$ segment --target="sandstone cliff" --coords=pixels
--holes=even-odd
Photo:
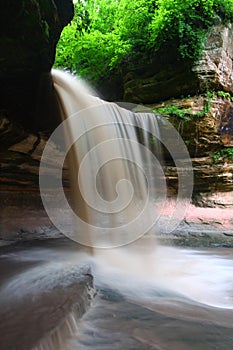
[[[232,178],[233,168],[232,154],[233,140],[233,72],[232,68],[233,50],[233,36],[230,23],[228,26],[216,26],[210,31],[202,59],[194,64],[188,61],[182,62],[175,59],[167,53],[144,66],[125,67],[125,72],[123,84],[125,100],[146,105],[156,111],[163,109],[163,118],[167,118],[177,129],[184,140],[189,151],[193,163],[194,179],[193,203],[199,206],[210,207],[233,208],[233,182]],[[0,66],[0,78],[2,82],[7,80],[7,84],[1,84],[3,91],[0,102],[0,112],[1,166],[0,181],[2,190],[38,191],[38,173],[40,158],[45,144],[49,134],[43,131],[55,126],[58,121],[59,114],[54,103],[54,95],[49,72],[52,62],[55,44],[63,25],[69,21],[72,16],[72,5],[64,19],[64,14],[59,8],[59,3],[70,4],[70,0],[56,1],[57,6],[52,12],[54,17],[51,23],[51,32],[56,29],[51,42],[45,45],[53,45],[46,63],[38,60],[41,65],[40,73],[40,79],[42,95],[42,100],[52,102],[52,108],[48,113],[48,103],[41,104],[47,108],[43,111],[37,110],[35,119],[32,112],[38,97],[38,92],[31,99],[30,94],[35,86],[26,78],[27,92],[21,88],[22,75],[27,67],[23,66],[18,76],[15,71],[11,80],[10,66],[6,69]],[[165,163],[164,168],[167,178],[170,195],[175,195],[177,191],[177,174],[170,155],[165,152]],[[68,187],[68,173],[66,168],[64,174],[65,187]],[[56,178],[56,164],[50,164],[53,173]],[[18,101],[28,101],[22,109]],[[39,17],[44,16],[42,10],[37,7]],[[30,75],[34,73],[34,67],[30,67]],[[181,99],[182,94],[187,97]],[[38,119],[43,122],[37,124]]]
[[[190,155],[193,164],[194,180],[193,201],[197,206],[212,207],[233,207],[233,107],[233,103],[228,99],[219,97],[215,94],[210,97],[196,96],[183,99],[176,99],[168,100],[161,104],[157,104],[150,106],[154,110],[163,111],[163,117],[167,119],[171,124],[175,126],[185,143]],[[170,189],[170,193],[176,194],[178,185],[176,169],[170,155],[165,151],[165,171]],[[170,110],[170,114],[166,112]]]
[[[158,113],[162,111],[164,116],[175,126],[184,140],[192,158],[195,181],[193,199],[196,205],[215,207],[213,206],[228,207],[233,207],[233,182],[232,178],[233,166],[233,105],[232,101],[233,91],[233,40],[232,24],[225,25],[219,25],[212,27],[208,35],[202,57],[198,62],[184,61],[178,60],[175,52],[161,52],[161,56],[156,56],[151,62],[125,67],[125,72],[123,80],[124,90],[124,99],[131,102],[145,104]],[[175,193],[177,189],[177,175],[169,156],[165,153],[167,159],[166,172],[171,193]]]

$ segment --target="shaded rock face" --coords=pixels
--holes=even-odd
[[[63,27],[69,23],[73,16],[73,4],[71,0],[48,0],[44,1],[38,0],[12,0],[0,3],[0,50],[1,54],[0,67],[0,111],[9,117],[21,122],[26,128],[36,130],[52,128],[56,123],[57,108],[53,90],[51,78],[49,73],[54,61],[56,43],[59,39]]]
[[[48,134],[39,132],[37,133],[31,133],[26,130],[20,125],[11,121],[5,117],[0,117],[0,157],[1,161],[0,176],[0,185],[2,191],[14,190],[35,192],[39,192],[39,169],[41,157],[48,139]],[[51,154],[49,159],[46,159],[49,174],[52,175],[54,179],[54,183],[56,183],[58,174],[58,163],[61,157],[63,158],[63,153],[54,146],[51,149]],[[63,181],[63,185],[67,190],[69,183],[68,168],[64,165],[63,174],[64,178]]]
[[[13,0],[5,2],[1,2],[0,7],[1,20],[0,23],[0,42],[1,54],[0,69],[1,75],[6,74],[25,71],[49,71],[54,61],[55,46],[60,36],[61,31],[71,20],[73,16],[73,8],[72,1],[68,0],[48,0],[44,1],[38,0],[18,0],[20,1]]]
[[[232,102],[227,102],[223,108],[220,120],[220,127],[221,137],[222,141],[225,146],[233,147],[233,106]]]
[[[188,61],[177,61],[177,53],[171,52],[161,53],[161,56],[154,59],[149,63],[135,66],[127,69],[126,66],[126,72],[123,78],[123,99],[128,102],[149,104],[154,102],[168,99],[171,97],[178,97],[181,95],[195,94],[198,89],[198,82],[191,69],[191,63]]]
[[[5,117],[1,117],[0,120],[0,229],[0,245],[3,238],[9,240],[17,238],[21,241],[33,239],[34,236],[38,239],[57,238],[63,237],[63,235],[51,222],[45,211],[40,194],[39,187],[39,170],[41,157],[45,146],[48,139],[48,135],[40,132],[34,133],[29,132],[21,126]],[[51,147],[50,159],[46,159],[47,169],[46,175],[52,176],[53,185],[58,184],[58,176],[59,170],[58,163],[63,154],[55,145]],[[63,188],[66,194],[67,198],[70,198],[68,172],[68,168],[64,165],[63,174]],[[56,191],[50,191],[54,207],[59,212],[60,209],[56,199]]]
[[[177,51],[171,48],[166,51],[159,52],[150,62],[140,64],[136,62],[130,66],[126,65],[123,70],[123,97],[125,101],[137,103],[151,103],[168,99],[172,97],[178,97],[182,95],[193,95],[211,90],[222,90],[228,92],[233,93],[233,74],[232,70],[233,48],[233,39],[232,24],[227,25],[219,25],[211,28],[207,38],[202,58],[196,63],[185,60],[179,60]]]

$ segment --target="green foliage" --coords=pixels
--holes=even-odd
[[[154,110],[154,112],[159,114],[166,115],[170,115],[175,116],[186,121],[189,121],[190,119],[191,109],[183,109],[176,107],[178,106],[172,105],[166,105],[168,106],[157,108],[159,109]]]
[[[91,0],[87,1],[86,0],[86,5],[85,5],[91,19],[90,26],[90,30],[93,31],[97,30],[98,31],[104,34],[114,31],[114,25],[116,13],[117,10],[118,12],[118,0],[95,0],[89,1]]]
[[[233,103],[233,97],[230,93],[222,91],[217,91],[217,95],[218,97],[222,97],[222,98],[231,100]]]
[[[154,13],[156,0],[136,0],[138,1],[121,0],[119,2],[118,11],[115,20],[115,31],[123,41],[128,43],[130,49],[129,54],[135,54],[139,53],[141,54],[147,49],[149,37],[149,25],[152,20]]]
[[[128,44],[120,39],[119,35],[113,29],[115,11],[119,1],[104,0],[88,1],[80,1],[75,4],[75,15],[73,20],[70,25],[66,27],[63,31],[57,47],[56,58],[54,66],[60,68],[66,68],[93,82],[99,81],[109,73],[120,61],[128,50]]]
[[[75,31],[76,36],[76,38],[78,33],[81,34],[82,34],[86,31],[88,32],[90,27],[91,21],[89,12],[87,6],[86,2],[80,0],[74,4],[75,11],[73,20],[71,25]]]
[[[85,35],[80,38],[77,46],[74,51],[74,58],[73,62],[76,64],[72,68],[77,71],[81,75],[93,82],[95,82],[106,76],[110,70],[114,69],[118,62],[124,55],[127,50],[127,46],[124,42],[120,42],[118,38],[114,33],[110,33],[104,34],[96,30],[87,35],[89,36]]]
[[[80,0],[74,4],[75,12],[74,17],[70,25],[67,26],[63,31],[57,46],[55,65],[53,66],[61,68],[66,68],[74,72],[76,68],[76,51],[78,46],[78,42],[81,36],[85,33],[89,31],[90,23],[90,18],[89,13],[86,7],[86,3]]]
[[[210,112],[211,104],[212,104],[212,100],[214,96],[214,93],[208,91],[205,95],[203,103],[203,107],[199,112],[193,113],[192,109],[190,108],[180,108],[175,105],[171,104],[171,105],[167,104],[165,107],[161,107],[153,110],[154,113],[156,113],[164,115],[171,115],[181,119],[184,121],[190,121],[192,117],[196,117],[199,118],[203,117]]]
[[[205,21],[206,17],[203,11],[197,11],[196,6],[196,1],[180,0],[157,0],[158,9],[155,11],[155,15],[151,23],[151,43],[153,48],[158,48],[167,43],[176,45],[180,53],[181,57],[185,57],[189,58],[196,57],[201,49],[201,45],[196,46],[197,42],[203,43],[203,40],[205,36],[205,30],[206,25]],[[194,47],[195,53],[192,51]]]
[[[214,96],[214,93],[209,91],[205,94],[205,100],[204,98],[203,106],[202,110],[198,112],[195,114],[194,115],[198,117],[203,117],[209,113],[211,108],[212,101]]]
[[[204,46],[204,42],[208,29],[219,19],[219,15],[225,21],[231,20],[233,17],[233,0],[167,0],[156,0],[157,8],[153,19],[150,25],[151,31],[151,43],[153,48],[155,49],[167,44],[177,46],[179,53],[182,58],[198,59],[200,56]]]
[[[229,161],[233,162],[233,148],[228,147],[230,148],[225,148],[217,151],[213,153],[212,157],[213,159],[213,165],[216,165],[220,160],[223,161],[229,160]]]
[[[204,46],[204,42],[209,29],[214,23],[233,21],[233,0],[139,0],[135,1],[129,0],[79,0],[75,5],[75,15],[73,21],[63,31],[57,49],[55,67],[67,68],[94,82],[100,82],[102,78],[109,76],[115,72],[119,74],[125,63],[137,60],[148,60],[162,48],[176,47],[180,59],[189,59],[196,60],[200,55]]]

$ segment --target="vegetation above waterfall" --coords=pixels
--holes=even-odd
[[[177,58],[195,60],[199,58],[202,51],[209,28],[215,24],[233,20],[233,0],[139,0],[135,1],[127,0],[80,0],[75,3],[75,15],[73,21],[64,29],[57,47],[55,67],[66,68],[79,74],[92,82],[99,82],[110,75],[119,74],[124,65],[136,61],[148,61],[162,50],[174,48],[177,53]]]

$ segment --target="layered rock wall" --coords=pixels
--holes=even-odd
[[[194,178],[194,190],[193,199],[194,203],[201,206],[219,207],[233,207],[233,184],[232,180],[233,166],[233,105],[232,101],[233,91],[233,38],[232,23],[226,25],[220,24],[211,28],[206,39],[205,48],[202,57],[198,62],[182,61],[177,58],[177,52],[173,49],[166,52],[162,51],[160,56],[156,56],[151,62],[126,66],[124,77],[124,99],[131,102],[148,105],[153,109],[164,108],[168,106],[183,110],[190,110],[183,119],[174,113],[168,113],[163,117],[168,119],[176,128],[185,142],[193,162]],[[176,169],[165,149],[166,167],[166,173],[171,196],[176,194],[178,185]],[[209,108],[203,108],[208,101]],[[183,99],[181,95],[191,97]],[[212,94],[212,97],[205,97]],[[201,112],[206,109],[206,113]]]
[[[227,27],[221,25],[211,28],[202,59],[197,63],[178,61],[175,57],[176,52],[168,52],[146,64],[126,67],[123,84],[125,100],[149,105],[152,109],[172,104],[181,109],[191,108],[193,115],[188,114],[189,120],[183,120],[172,114],[165,116],[177,129],[184,140],[192,158],[195,181],[193,201],[198,205],[232,207],[232,164],[231,151],[233,144],[233,105],[230,98],[233,93],[233,72],[232,68],[233,50],[233,34],[230,23]],[[18,188],[38,189],[38,167],[41,153],[47,138],[40,130],[51,129],[60,119],[49,71],[52,65],[56,44],[63,26],[71,20],[73,13],[73,6],[71,0],[28,1],[11,1],[5,5],[1,4],[1,34],[0,47],[3,54],[0,64],[0,135],[2,147],[1,157],[2,161],[1,182],[4,189],[10,189],[15,183]],[[177,192],[177,175],[170,158],[165,152],[166,163],[165,168],[171,194]],[[203,109],[206,98],[199,94],[210,90],[230,94],[228,99],[220,97],[217,93],[211,100],[211,107],[203,117],[197,115]],[[195,96],[187,99],[180,98],[181,94]],[[168,97],[176,97],[180,99],[169,101]],[[15,48],[18,48],[18,55],[13,54]],[[156,105],[154,103],[161,100],[165,101]]]
[[[152,109],[164,108],[165,111],[167,106],[172,106],[179,110],[184,112],[183,117],[173,114],[163,115],[171,124],[175,126],[185,143],[190,155],[192,161],[194,178],[193,201],[197,206],[233,208],[233,136],[232,117],[233,103],[228,99],[224,99],[216,96],[211,99],[208,97],[209,110],[203,115],[201,115],[206,102],[206,98],[198,96],[187,99],[176,99],[169,100],[164,103],[151,106]],[[178,183],[177,172],[170,154],[165,149],[165,171],[171,196],[176,195],[178,188]]]

